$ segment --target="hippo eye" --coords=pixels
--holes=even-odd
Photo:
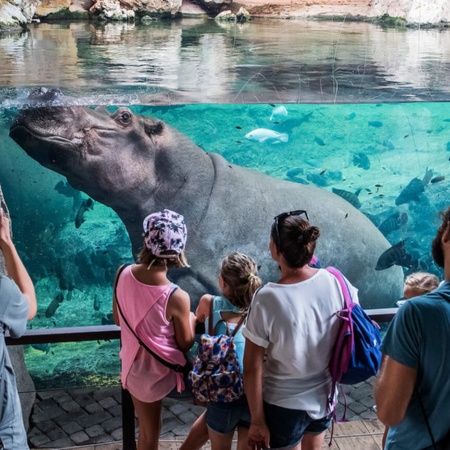
[[[115,114],[113,115],[113,119],[119,122],[124,125],[128,125],[132,120],[132,115],[131,111],[127,108],[122,108],[117,110]]]
[[[123,122],[128,123],[131,119],[131,113],[127,111],[125,111],[121,113],[120,118]]]

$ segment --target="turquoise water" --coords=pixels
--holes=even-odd
[[[288,114],[271,118],[276,106],[269,105],[189,105],[173,107],[154,107],[134,105],[130,108],[137,114],[160,118],[178,129],[207,151],[220,153],[230,162],[263,172],[273,177],[316,186],[326,190],[339,189],[354,193],[359,191],[360,210],[378,226],[395,213],[407,214],[407,221],[385,235],[393,246],[404,239],[408,252],[417,263],[418,268],[442,275],[430,258],[430,245],[439,222],[438,213],[448,205],[450,141],[450,115],[446,103],[404,103],[406,104],[284,105]],[[111,286],[116,267],[133,258],[125,228],[113,211],[97,202],[85,214],[85,220],[78,229],[75,225],[74,199],[88,199],[86,195],[65,186],[62,193],[56,189],[65,179],[39,165],[25,154],[7,135],[8,129],[3,125],[1,149],[3,162],[0,172],[4,193],[12,215],[17,246],[35,282],[39,301],[38,313],[32,324],[33,328],[78,326],[110,323],[112,290]],[[100,379],[118,371],[118,346],[116,342],[90,343],[41,346],[27,349],[27,365],[38,380],[77,368],[89,379]],[[413,178],[424,179],[427,170],[434,172],[418,198],[396,207],[395,200]],[[260,128],[274,131],[288,137],[288,142],[269,141],[259,142],[246,138],[247,133]],[[405,274],[414,269],[404,268]]]
[[[37,26],[21,38],[0,39],[0,47],[5,49],[0,71],[5,84],[0,97],[0,182],[12,216],[15,242],[36,285],[39,304],[38,314],[30,326],[40,328],[111,324],[112,279],[118,266],[133,259],[126,229],[114,211],[97,202],[84,213],[84,222],[77,228],[77,213],[88,195],[67,186],[65,178],[37,164],[9,136],[9,127],[31,88],[41,85],[62,87],[80,104],[129,106],[134,113],[158,118],[175,127],[207,152],[221,153],[229,162],[293,182],[312,185],[331,191],[336,188],[357,196],[360,210],[382,229],[392,246],[402,241],[415,266],[403,272],[421,269],[443,275],[430,258],[430,244],[439,223],[438,212],[448,206],[450,151],[450,111],[447,104],[448,64],[441,54],[450,33],[383,30],[368,24],[299,24],[283,22],[236,27],[190,22],[156,24],[154,28],[117,26],[92,29],[83,24]],[[102,381],[119,372],[117,341],[26,347],[27,365],[38,383]],[[414,178],[422,182],[423,191],[396,206],[399,195]],[[253,141],[248,134],[262,129],[262,136]],[[152,106],[155,94],[162,105]]]

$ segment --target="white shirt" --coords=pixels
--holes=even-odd
[[[257,345],[265,348],[267,357],[263,367],[263,397],[266,402],[286,408],[306,411],[312,419],[320,419],[327,415],[327,400],[331,390],[331,377],[328,367],[333,346],[338,333],[339,324],[335,313],[344,307],[344,299],[337,279],[326,270],[321,269],[312,277],[297,284],[285,284],[269,283],[257,292],[252,302],[246,325],[243,331],[244,336]],[[346,279],[353,301],[358,303],[357,290]]]

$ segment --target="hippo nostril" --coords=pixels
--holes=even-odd
[[[49,90],[44,87],[40,87],[32,90],[27,98],[34,104],[50,104],[64,95],[60,90],[56,88]]]

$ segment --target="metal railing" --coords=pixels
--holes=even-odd
[[[115,325],[104,325],[100,326],[71,327],[63,328],[41,329],[33,329],[27,330],[21,338],[16,339],[10,338],[8,331],[5,336],[7,345],[39,344],[90,341],[103,340],[120,339],[120,327]],[[121,387],[122,405],[122,424],[123,448],[129,450],[136,450],[134,418],[134,407],[129,392]],[[384,309],[373,309],[364,311],[373,319],[378,322],[390,322],[399,308],[386,308]]]

